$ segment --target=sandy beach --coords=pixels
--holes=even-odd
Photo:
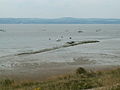
[[[81,57],[73,58],[73,61],[67,62],[69,61],[65,62],[39,62],[39,59],[35,60],[37,59],[31,59],[32,56],[33,58],[33,56],[38,58],[41,55],[39,54],[35,54],[35,56],[33,55],[24,55],[19,57],[17,56],[7,56],[9,57],[8,59],[16,61],[15,60],[17,61],[17,62],[17,63],[16,63],[12,61],[5,65],[2,65],[2,68],[0,70],[0,77],[3,79],[10,78],[8,79],[21,80],[46,80],[51,77],[69,73],[73,72],[79,67],[83,67],[87,70],[94,70],[92,71],[101,70],[107,70],[117,68],[119,67],[119,63],[118,65],[111,64],[113,63],[108,64],[104,64],[104,65],[99,63],[99,62],[94,61],[96,60],[91,60],[91,59],[87,57],[94,56],[96,57],[94,59],[96,58],[99,59],[99,57],[102,57],[102,59],[107,59],[105,58],[109,56],[108,55],[104,55],[90,54],[80,54],[82,55]],[[24,56],[24,58],[26,57],[27,62],[20,61]],[[109,57],[113,59],[113,56],[111,56]],[[114,59],[120,59],[115,57],[114,57]],[[83,58],[83,55],[86,55],[86,57],[84,56]],[[18,60],[20,62],[18,63]]]

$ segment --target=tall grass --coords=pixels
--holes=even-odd
[[[120,90],[120,68],[111,70],[93,71],[88,71],[83,68],[79,67],[81,68],[78,68],[75,72],[68,74],[52,77],[49,79],[45,81],[24,81],[20,82],[8,79],[2,80],[0,82],[0,90],[83,90],[87,89],[98,90]]]

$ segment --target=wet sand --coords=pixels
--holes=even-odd
[[[32,63],[34,62],[26,62],[22,63],[24,62],[18,64],[16,63],[17,64],[12,64],[12,65],[6,68],[0,69],[0,77],[3,79],[10,78],[8,79],[21,80],[46,80],[51,77],[64,74],[73,72],[79,67],[83,67],[88,70],[94,70],[92,71],[99,70],[106,70],[114,68],[118,68],[120,66],[118,65],[102,65],[98,64],[93,60],[91,60],[86,57],[80,57],[78,58],[74,58],[72,62],[41,62],[43,63],[36,62]],[[28,59],[27,61],[29,61]]]

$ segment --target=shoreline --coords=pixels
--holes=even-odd
[[[5,57],[1,60],[0,77],[3,79],[10,78],[8,79],[21,80],[38,80],[42,81],[46,80],[51,77],[56,76],[62,75],[67,73],[74,72],[77,68],[82,67],[86,69],[87,70],[94,70],[92,71],[101,70],[107,70],[116,68],[120,67],[119,62],[117,65],[116,61],[119,61],[119,56],[112,55],[107,54],[85,53],[77,53],[71,54],[71,53],[64,55],[68,57],[72,55],[74,56],[73,58],[68,60],[69,61],[59,61],[62,60],[58,57],[51,57],[55,55],[50,51],[51,52],[35,54],[29,55],[11,56]],[[43,59],[42,57],[44,54],[46,58],[50,60],[52,58],[48,58],[50,57],[54,58],[52,60],[54,61],[48,61]],[[57,62],[56,58],[60,60]],[[104,62],[104,63],[102,62],[103,60]],[[42,61],[43,60],[45,61]],[[56,63],[55,61],[56,60]],[[114,63],[116,64],[113,64]]]
[[[72,55],[74,56],[73,58],[68,60],[69,61],[59,61],[62,60],[58,57],[54,57],[53,57],[52,61],[50,61],[44,60],[44,58],[42,58],[43,55],[50,60],[49,56],[50,57],[54,56],[54,54],[50,52],[44,53],[35,54],[29,55],[11,56],[5,57],[1,60],[0,77],[3,79],[10,78],[8,79],[21,80],[39,80],[41,81],[46,80],[51,77],[56,76],[62,75],[67,73],[74,72],[77,68],[82,67],[86,69],[87,70],[94,70],[92,71],[101,70],[107,70],[115,68],[118,68],[120,66],[119,63],[117,65],[116,61],[119,61],[119,57],[114,55],[105,54],[87,53],[77,53],[72,54],[70,53],[65,55],[68,57]],[[59,59],[58,63],[56,59],[56,58],[57,58]],[[116,64],[112,64],[112,62],[114,63]],[[104,62],[104,63],[102,62],[103,60]],[[42,61],[43,59],[44,61]],[[56,63],[55,61],[56,60]],[[108,62],[110,63],[107,63]]]
[[[66,63],[62,64],[64,63],[49,63],[45,66],[42,66],[38,68],[34,69],[35,68],[28,69],[24,67],[22,68],[15,68],[12,70],[0,70],[1,74],[0,72],[0,77],[3,79],[11,79],[20,81],[23,80],[34,80],[32,81],[36,80],[34,81],[38,80],[43,81],[49,79],[51,77],[62,75],[73,72],[78,68],[80,67],[84,68],[89,71],[97,71],[108,70],[115,69],[120,67],[119,65],[67,65]]]

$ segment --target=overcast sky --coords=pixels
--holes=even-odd
[[[0,0],[0,18],[7,17],[11,17],[24,18],[22,17],[31,18],[49,18],[66,17],[71,17],[88,18],[120,18],[120,0]]]

